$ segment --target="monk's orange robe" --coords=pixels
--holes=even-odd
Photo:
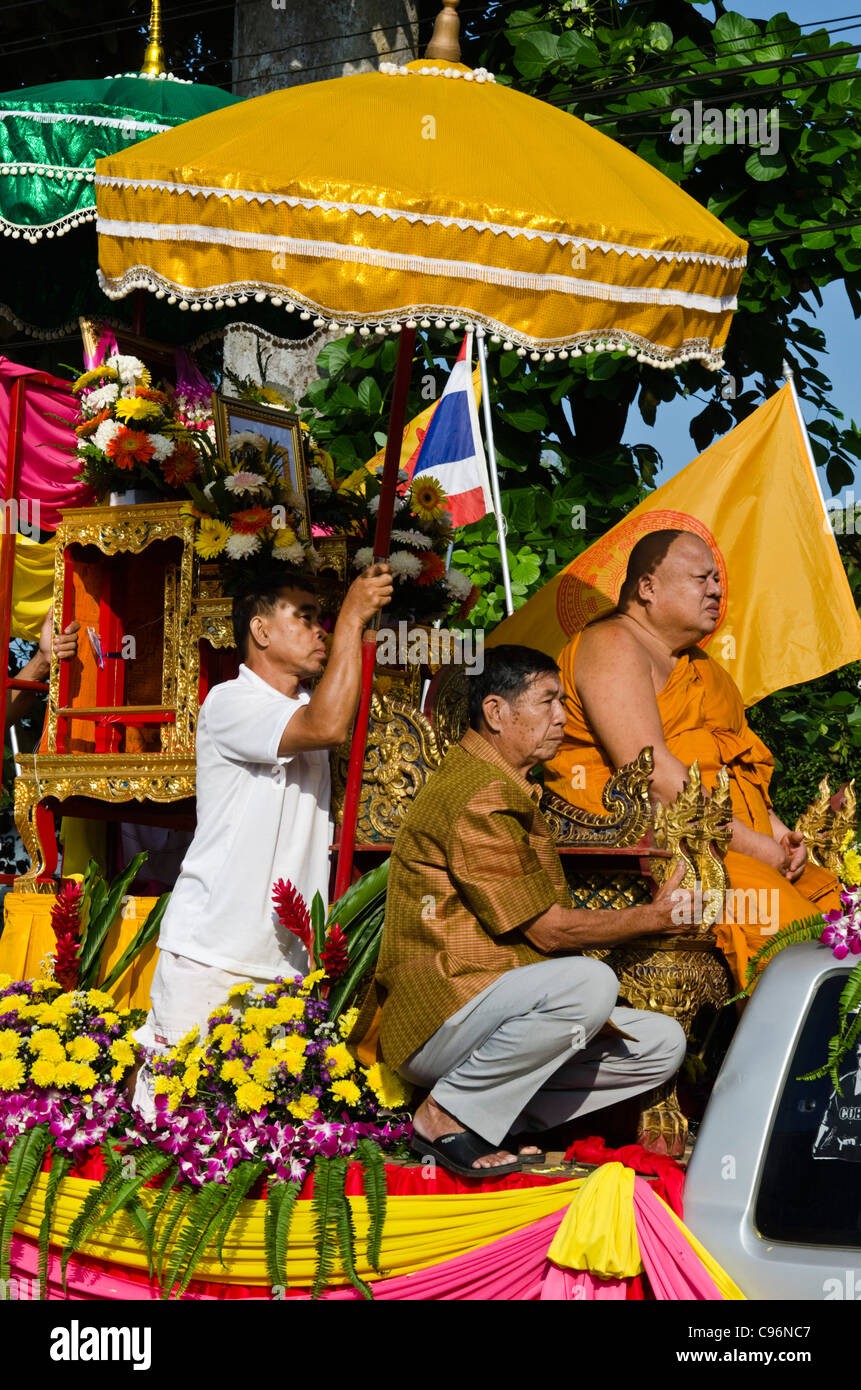
[[[768,788],[774,766],[772,755],[748,725],[740,692],[726,671],[698,647],[681,657],[657,699],[667,749],[688,767],[697,759],[705,791],[712,791],[721,765],[728,769],[734,816],[753,829],[771,835]],[[840,906],[838,881],[826,870],[809,863],[793,885],[779,871],[752,857],[730,850],[725,858],[731,889],[765,891],[767,897],[758,896],[768,915],[774,902],[779,921],[763,920],[753,924],[719,921],[714,930],[736,980],[743,984],[746,965],[779,926]],[[556,794],[591,811],[606,814],[601,795],[614,767],[603,749],[597,743],[576,692],[574,668],[580,633],[565,646],[559,661],[563,684],[569,697],[569,713],[563,742],[555,758],[546,765],[545,785]]]

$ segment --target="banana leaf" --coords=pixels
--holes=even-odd
[[[348,938],[355,919],[363,917],[375,906],[379,906],[385,899],[390,862],[387,858],[383,863],[363,875],[356,883],[352,884],[330,909],[328,916],[328,925],[338,922]]]
[[[90,915],[87,931],[81,953],[79,972],[79,984],[81,988],[91,987],[98,975],[102,949],[109,930],[115,919],[121,903],[129,885],[147,858],[146,852],[142,851],[134,857],[123,873],[114,880],[104,897],[103,904],[95,915]]]

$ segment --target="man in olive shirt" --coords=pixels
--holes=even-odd
[[[686,1051],[680,1025],[664,1015],[615,1007],[619,984],[607,964],[574,953],[585,948],[610,946],[637,936],[678,931],[670,915],[679,898],[680,872],[646,905],[623,910],[572,909],[560,859],[538,804],[542,789],[526,775],[558,749],[565,723],[562,686],[555,662],[531,648],[503,646],[485,652],[485,669],[469,679],[470,728],[416,799],[398,833],[392,855],[384,932],[375,983],[353,1036],[362,1036],[374,1003],[381,1003],[380,1044],[385,1062],[408,1080],[432,1090],[414,1116],[414,1151],[460,1173],[489,1169],[497,1177],[519,1165],[505,1143],[517,1148],[516,1134],[549,1128],[659,1085],[675,1073]]]

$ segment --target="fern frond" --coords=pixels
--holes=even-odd
[[[233,1170],[228,1188],[228,1198],[225,1205],[223,1217],[214,1235],[217,1240],[217,1256],[223,1267],[226,1268],[223,1256],[223,1246],[228,1231],[242,1201],[259,1177],[266,1171],[267,1165],[264,1161],[243,1162]]]
[[[264,1250],[270,1287],[282,1284],[281,1271],[277,1264],[275,1253],[275,1234],[281,1207],[287,1195],[287,1184],[270,1181],[264,1215]]]
[[[726,1003],[733,1003],[740,999],[749,997],[762,970],[774,956],[787,946],[807,941],[819,939],[825,923],[822,914],[818,913],[788,924],[768,940],[748,963],[745,974],[745,983],[743,988]]]
[[[318,1155],[315,1161],[312,1203],[312,1220],[317,1259],[317,1265],[311,1293],[312,1299],[316,1299],[331,1277],[335,1260],[337,1240],[337,1225],[336,1208],[339,1177],[342,1196],[345,1170],[345,1161],[342,1157],[328,1158]]]
[[[50,1138],[48,1125],[38,1125],[18,1136],[11,1151],[4,1175],[3,1189],[0,1193],[0,1278],[4,1281],[3,1288],[7,1290],[10,1271],[12,1237],[16,1220],[39,1172]]]
[[[840,1030],[844,1029],[848,1015],[855,1013],[861,1006],[861,963],[857,963],[849,975],[840,997],[838,1008],[838,1019]]]
[[[341,1253],[342,1264],[350,1281],[366,1300],[373,1301],[373,1293],[370,1287],[358,1274],[355,1267],[355,1228],[352,1210],[343,1186],[337,1192],[335,1210],[336,1226]]]
[[[367,1238],[366,1255],[370,1266],[379,1273],[380,1269],[381,1244],[386,1215],[387,1197],[387,1186],[384,1157],[378,1144],[367,1138],[359,1140],[357,1151],[362,1167],[362,1181],[367,1204],[369,1223]]]
[[[163,1221],[163,1227],[154,1263],[157,1267],[159,1281],[163,1287],[165,1275],[167,1252],[172,1236],[184,1214],[187,1207],[195,1195],[195,1190],[187,1186],[175,1188],[175,1201]]]
[[[303,1184],[301,1180],[278,1184],[283,1193],[278,1208],[274,1226],[273,1257],[272,1267],[276,1274],[273,1284],[287,1283],[287,1257],[289,1234],[294,1208]]]
[[[40,1300],[47,1298],[49,1249],[51,1220],[60,1183],[68,1174],[74,1162],[69,1154],[53,1150],[52,1163],[46,1190],[43,1216],[38,1235],[38,1257],[37,1276]]]
[[[214,1234],[216,1224],[227,1201],[229,1189],[226,1185],[212,1182],[204,1185],[197,1191],[179,1235],[175,1243],[168,1266],[166,1279],[162,1287],[163,1296],[180,1296],[187,1286],[200,1259]]]
[[[155,1241],[157,1227],[165,1206],[174,1189],[173,1185],[179,1172],[176,1163],[171,1163],[171,1169],[166,1174],[161,1188],[149,1213],[149,1226],[145,1245],[148,1262],[148,1271],[151,1278],[153,1274]]]

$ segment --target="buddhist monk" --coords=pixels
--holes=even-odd
[[[650,790],[653,803],[675,800],[696,758],[706,790],[712,790],[721,765],[728,769],[733,811],[731,848],[725,861],[733,891],[714,930],[736,980],[744,984],[746,965],[781,925],[839,906],[839,883],[829,872],[808,862],[803,836],[787,827],[774,812],[768,793],[774,758],[747,724],[742,696],[727,671],[696,644],[716,629],[722,596],[718,567],[707,544],[691,532],[663,530],[644,537],[632,549],[617,608],[572,637],[558,662],[569,702],[565,736],[556,757],[547,765],[546,786],[561,797],[597,812],[603,812],[602,792],[611,773],[634,759],[647,744],[655,751]]]

